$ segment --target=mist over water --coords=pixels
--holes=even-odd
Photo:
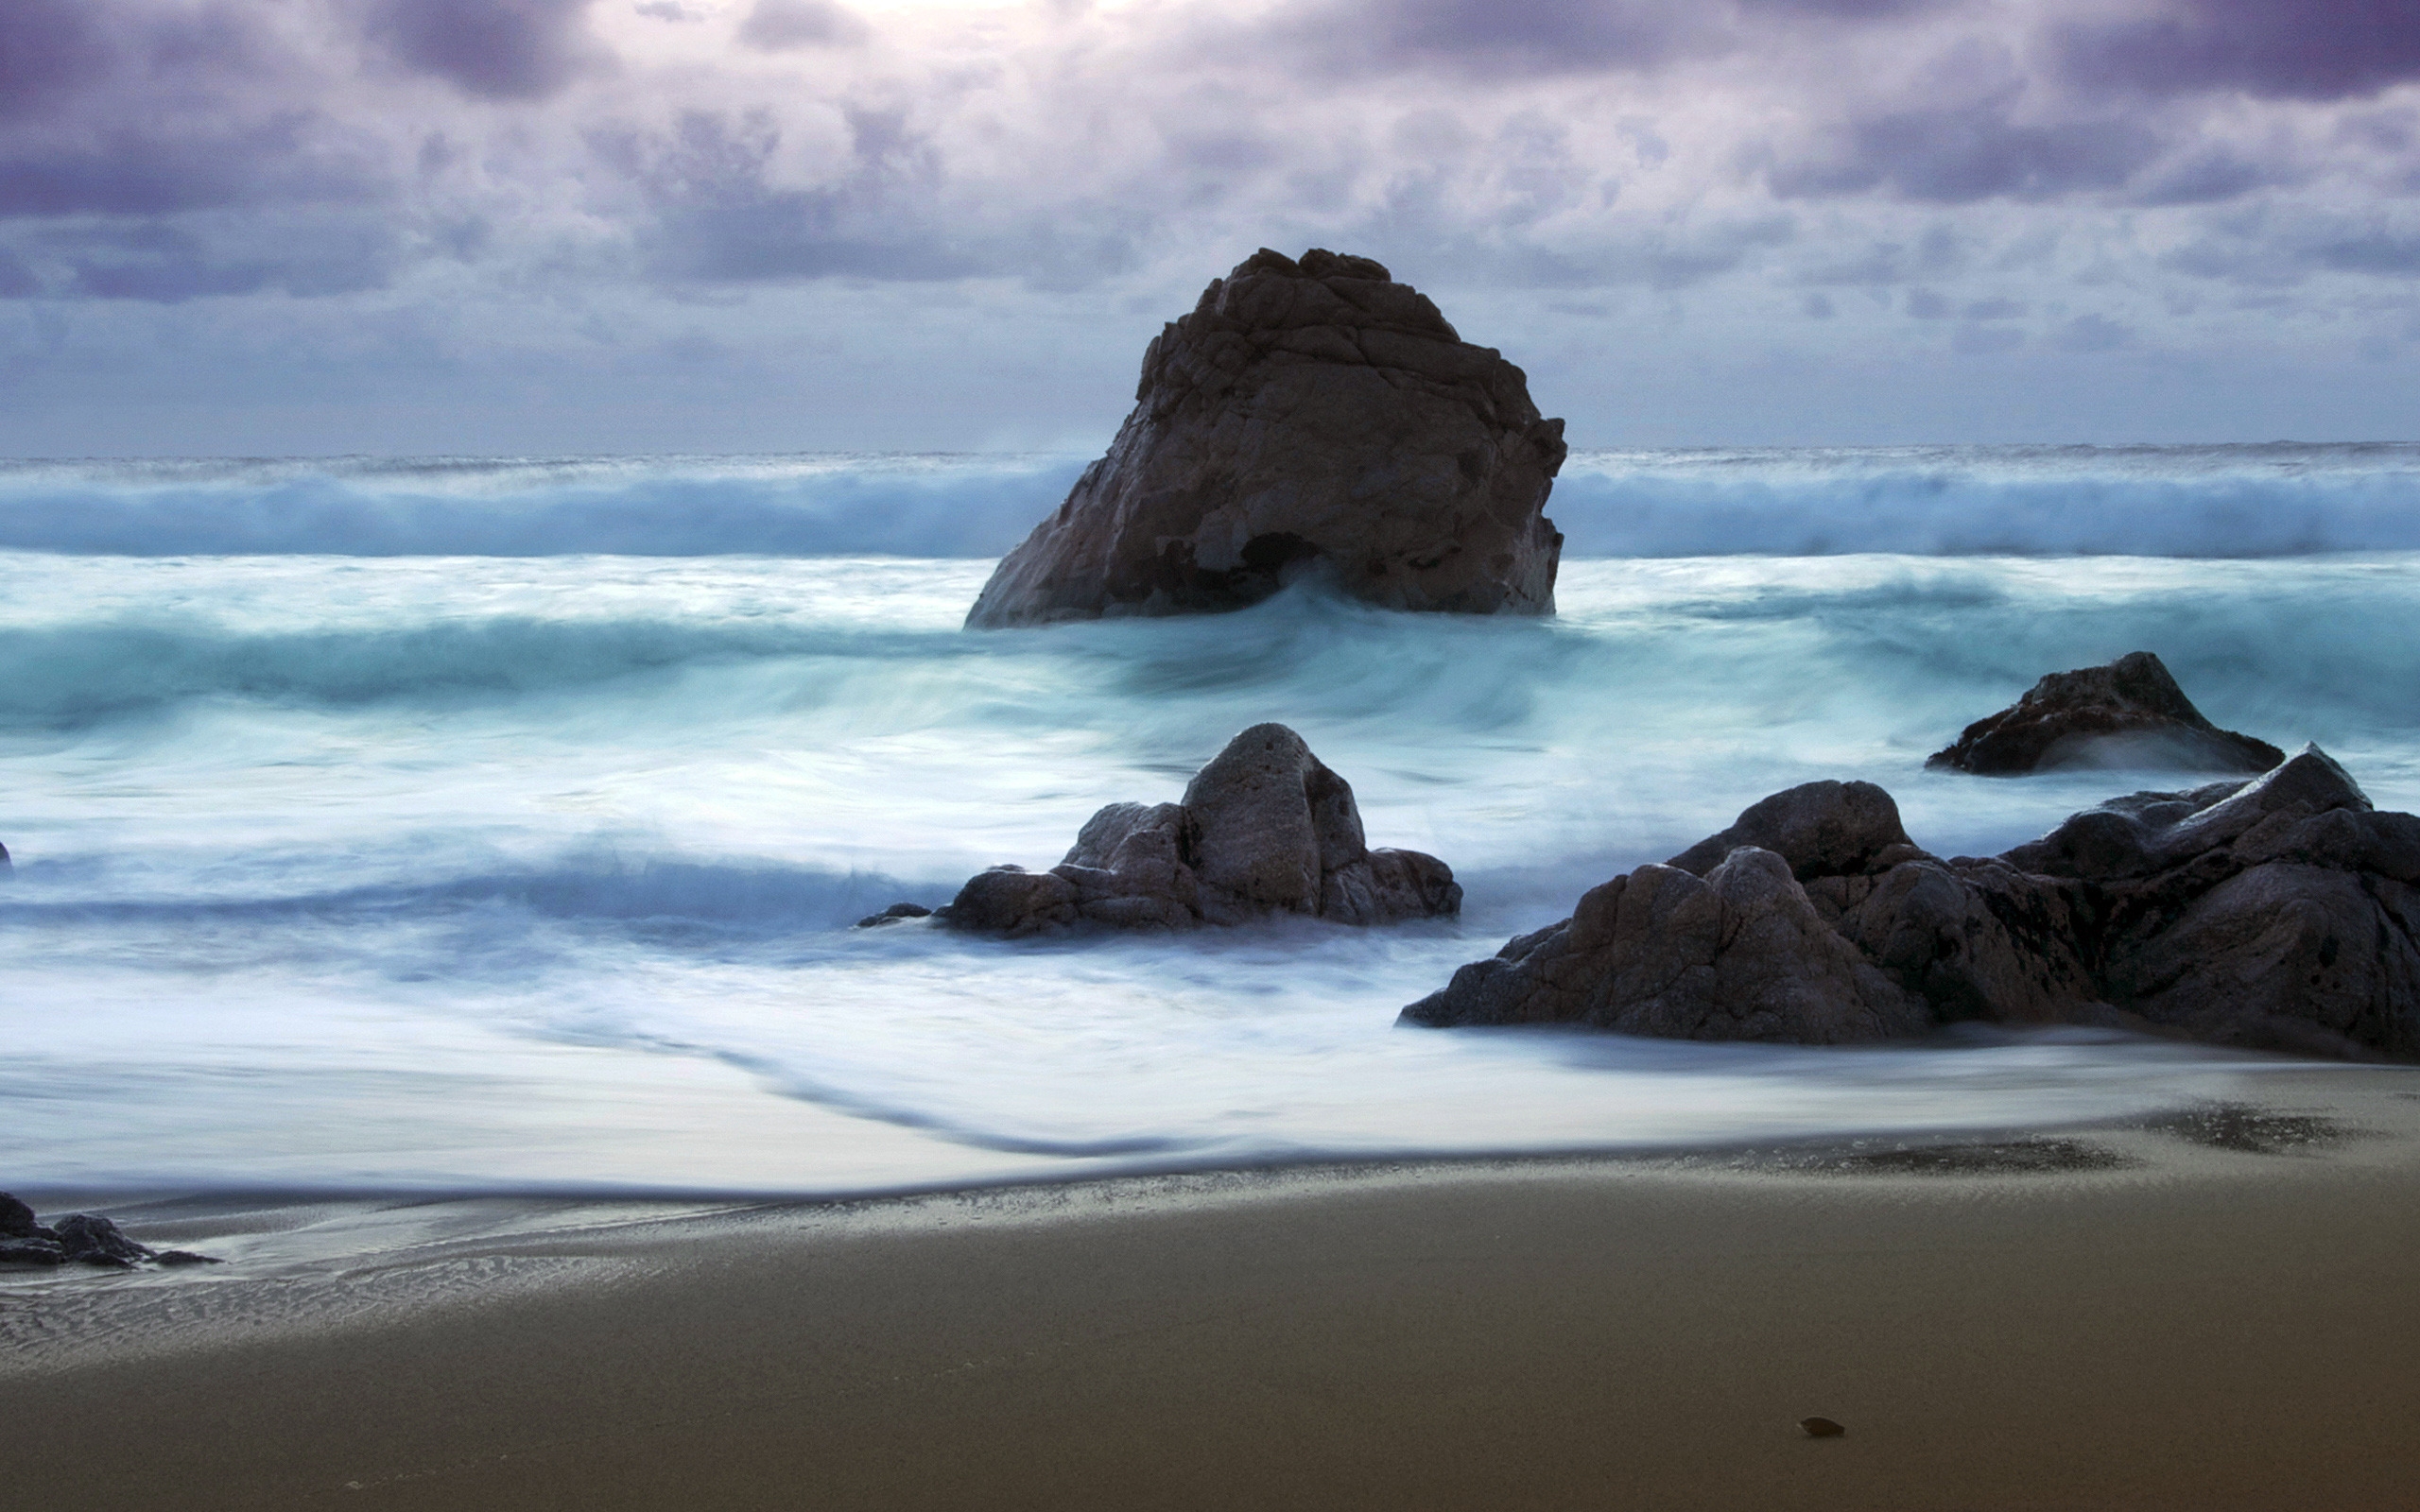
[[[2074,1033],[1853,1051],[1661,1043],[1591,1035],[1394,1031],[1394,1011],[1619,870],[1676,852],[1773,789],[1819,777],[1870,778],[1894,793],[1916,840],[1940,853],[1996,851],[2111,794],[2186,779],[2115,771],[1999,782],[1924,772],[1924,756],[2049,671],[2154,649],[2213,720],[2289,746],[2319,740],[2387,807],[2420,807],[2420,554],[2403,448],[2224,453],[1700,454],[1575,458],[1552,510],[1572,539],[1553,621],[1397,616],[1295,592],[1236,615],[968,634],[958,627],[998,550],[1054,505],[1073,469],[1036,459],[825,458],[788,462],[23,464],[1,484],[0,551],[0,834],[18,861],[0,896],[10,1055],[0,1075],[0,1169],[18,1184],[584,1184],[842,1191],[1053,1172],[1369,1154],[1606,1147],[2111,1114],[2207,1091],[2238,1059]],[[1468,889],[1461,920],[1366,932],[1299,920],[1182,937],[968,941],[929,927],[847,928],[894,899],[938,903],[985,864],[1050,865],[1101,802],[1169,799],[1234,731],[1265,718],[1290,723],[1357,790],[1372,839],[1443,855]]]

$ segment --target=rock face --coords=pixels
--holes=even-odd
[[[1591,890],[1564,922],[1509,942],[1495,958],[1461,968],[1445,988],[1404,1009],[1404,1022],[1430,1025],[1571,1022],[1665,1036],[1832,1043],[1909,1035],[1944,1022],[2083,1023],[2156,1031],[2220,1044],[2358,1058],[2420,1058],[2420,816],[2377,812],[2344,770],[2313,746],[2256,780],[2123,797],[2073,816],[2046,836],[1994,858],[1934,858],[1907,842],[1889,795],[1867,783],[1813,783],[1764,799],[1720,836]]]
[[[1280,724],[1263,724],[1244,730],[1193,778],[1180,803],[1108,805],[1088,820],[1060,866],[1039,874],[1008,865],[976,875],[936,918],[947,927],[1016,936],[1071,929],[1081,922],[1115,928],[1186,929],[1291,913],[1364,925],[1458,913],[1461,893],[1445,863],[1420,852],[1369,848],[1349,783],[1320,763],[1297,734]]]
[[[2014,705],[1970,725],[1953,745],[1930,756],[1927,765],[1987,775],[2015,775],[2065,765],[2123,765],[2255,773],[2269,770],[2285,758],[2282,750],[2257,739],[2218,729],[2194,707],[2155,654],[2135,651],[2104,666],[2047,675]]]
[[[1824,921],[1782,856],[1757,847],[1736,849],[1703,880],[1677,867],[1649,865],[1591,890],[1561,925],[1510,941],[1497,957],[1461,968],[1446,989],[1404,1010],[1406,1018],[1425,1024],[1576,1022],[1629,1033],[1703,1040],[1775,1040],[1820,1043],[1858,1041],[1919,1033],[1930,1021],[1923,1004],[1893,982]]]
[[[1492,350],[1463,342],[1430,301],[1370,259],[1311,249],[1299,262],[1265,249],[1207,287],[1193,312],[1167,326],[1146,352],[1134,407],[1107,455],[1085,471],[1060,509],[1003,560],[966,619],[972,628],[1112,616],[1195,613],[1246,607],[1302,573],[1322,573],[1347,595],[1396,610],[1550,614],[1562,538],[1542,511],[1565,453],[1562,421],[1540,418],[1521,370]]]

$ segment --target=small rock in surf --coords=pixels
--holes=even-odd
[[[2138,650],[2103,666],[2048,674],[2012,706],[1968,726],[1955,743],[1928,758],[1927,765],[1986,775],[2018,775],[2069,765],[2130,765],[2205,771],[2256,773],[2269,770],[2285,758],[2280,748],[2255,738],[2217,728],[2194,706],[2155,654]]]
[[[1125,929],[1186,929],[1292,913],[1358,925],[1458,913],[1462,894],[1444,861],[1416,851],[1369,848],[1350,785],[1318,760],[1297,733],[1280,724],[1262,724],[1244,730],[1193,778],[1180,803],[1108,805],[1088,820],[1061,864],[1043,873],[1003,865],[972,877],[939,918],[951,928],[1018,936],[1070,929],[1080,923]]]

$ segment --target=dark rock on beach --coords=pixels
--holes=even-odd
[[[165,1265],[219,1263],[215,1258],[180,1250],[158,1253],[125,1235],[113,1221],[95,1215],[76,1212],[59,1220],[55,1227],[43,1226],[30,1207],[9,1194],[0,1193],[0,1263],[54,1266],[73,1263],[105,1268],[129,1269],[147,1261]]]
[[[1928,758],[1927,765],[1986,775],[2017,775],[2066,765],[2135,765],[2206,771],[2256,773],[2270,769],[2285,758],[2281,749],[2255,738],[2219,729],[2198,711],[2155,654],[2138,650],[2103,666],[2047,675],[2014,705],[1969,726],[1955,743]]]
[[[1167,326],[1144,355],[1135,406],[1105,456],[1086,470],[1060,508],[1003,560],[968,615],[970,628],[1101,617],[1215,612],[1258,602],[1302,573],[1321,574],[1343,593],[1392,610],[1550,614],[1562,538],[1542,511],[1566,451],[1561,421],[1540,417],[1521,370],[1491,349],[1465,343],[1431,301],[1370,259],[1314,249],[1296,260],[1265,249],[1207,287],[1193,312]]]
[[[1462,893],[1444,862],[1420,852],[1369,847],[1350,785],[1315,757],[1298,735],[1283,725],[1264,724],[1244,730],[1193,778],[1180,803],[1106,805],[1087,821],[1060,865],[1041,873],[1005,865],[976,875],[936,918],[950,928],[1018,936],[1070,929],[1080,923],[1121,929],[1184,929],[1292,914],[1364,925],[1457,913]]]
[[[128,1268],[153,1256],[153,1251],[125,1236],[112,1220],[78,1212],[62,1219],[56,1225],[67,1261],[96,1265]]]
[[[0,1193],[0,1238],[14,1239],[39,1239],[55,1243],[58,1238],[56,1232],[39,1223],[34,1210],[12,1194]]]
[[[898,923],[910,919],[928,917],[934,910],[916,903],[904,902],[891,904],[877,914],[867,916],[857,921],[857,928],[871,928]]]
[[[1894,1038],[1955,1021],[2126,1026],[2214,1043],[2350,1058],[2420,1058],[2420,816],[2377,811],[2342,768],[2313,746],[2256,780],[2122,797],[2073,816],[2044,837],[1994,858],[1935,858],[1907,841],[1889,795],[1868,783],[1809,783],[1754,804],[1733,828],[1660,867],[1647,866],[1584,894],[1569,920],[1510,941],[1495,958],[1462,967],[1445,988],[1404,1009],[1404,1022],[1433,1026],[1567,1022],[1664,1036],[1831,1043]]]

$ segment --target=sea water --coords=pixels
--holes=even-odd
[[[1919,843],[1942,854],[1995,852],[2111,794],[2193,779],[2109,769],[2003,782],[1926,771],[1924,757],[2048,672],[2153,649],[2214,721],[2290,747],[2318,740],[2386,807],[2420,805],[2420,451],[2396,447],[1578,454],[1549,508],[1571,540],[1551,620],[1399,616],[1299,590],[1231,615],[968,633],[959,623],[999,553],[1057,502],[1082,457],[896,457],[118,462],[0,464],[0,836],[17,858],[0,901],[0,1186],[865,1191],[1076,1173],[1345,1158],[1630,1148],[2111,1117],[2212,1094],[2265,1061],[2106,1034],[2045,1030],[1845,1049],[1665,1042],[1578,1032],[1398,1029],[1397,1010],[1616,873],[1681,850],[1770,791],[1824,776],[1883,783]],[[1363,931],[1296,919],[1229,931],[1006,942],[854,921],[896,900],[936,905],[987,864],[1051,865],[1100,803],[1167,800],[1242,726],[1288,723],[1356,789],[1371,839],[1445,857],[1467,890],[1461,919]]]

